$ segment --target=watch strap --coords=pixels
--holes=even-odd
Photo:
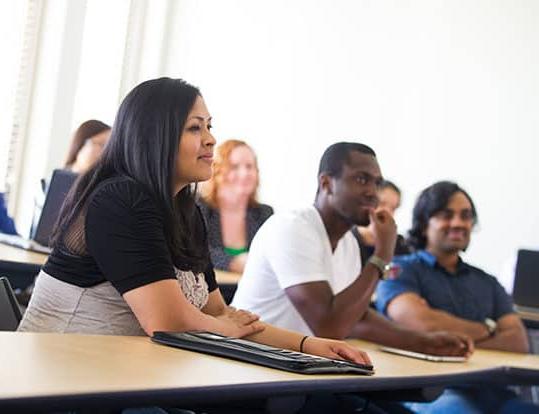
[[[375,255],[371,255],[367,261],[367,263],[368,263],[372,264],[379,272],[379,277],[380,279],[385,280],[387,276],[388,272],[390,268],[390,264],[386,262],[382,259]]]
[[[489,333],[489,337],[490,335],[491,337],[495,335],[497,327],[497,324],[493,319],[487,318],[484,321],[485,326],[486,326]]]

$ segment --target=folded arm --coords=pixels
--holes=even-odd
[[[378,343],[382,345],[406,349],[413,351],[437,355],[461,355],[470,356],[474,349],[473,343],[467,336],[463,335],[450,334],[439,330],[429,333],[418,332],[398,324],[388,319],[371,309],[369,309],[361,320],[355,324],[350,337],[363,339]]]
[[[528,339],[525,328],[520,318],[514,314],[507,314],[497,320],[497,327],[494,335],[483,340],[477,341],[477,346],[481,348],[524,353],[529,353],[529,346]]]
[[[427,332],[442,330],[463,334],[472,338],[479,347],[517,352],[527,352],[528,346],[526,334],[523,325],[515,315],[508,315],[498,320],[498,330],[491,338],[487,326],[481,322],[472,321],[457,317],[445,311],[431,308],[425,300],[415,293],[408,292],[396,296],[387,306],[387,313],[391,319],[411,329]]]

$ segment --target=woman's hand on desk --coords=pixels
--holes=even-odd
[[[217,316],[218,320],[225,322],[230,325],[231,331],[228,335],[234,337],[240,338],[263,331],[265,329],[265,325],[259,321],[259,316],[245,310],[238,310],[233,307],[228,306],[221,315]]]
[[[304,342],[303,347],[303,351],[309,354],[316,355],[328,358],[346,360],[361,364],[373,365],[367,353],[352,346],[343,341],[314,337],[308,337]]]

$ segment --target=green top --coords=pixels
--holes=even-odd
[[[224,247],[224,249],[225,253],[231,256],[237,256],[244,253],[248,252],[248,248],[246,247],[240,248],[236,248]]]

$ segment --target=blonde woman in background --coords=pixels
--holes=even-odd
[[[224,142],[218,147],[215,154],[212,179],[202,186],[202,196],[199,203],[207,225],[211,258],[215,268],[238,273],[242,273],[247,259],[249,247],[254,236],[260,227],[273,213],[273,209],[268,205],[262,204],[257,201],[257,191],[259,183],[259,174],[256,156],[251,147],[244,141],[232,139]]]

